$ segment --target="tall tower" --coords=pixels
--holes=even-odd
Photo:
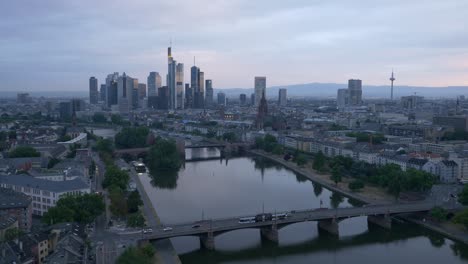
[[[168,66],[167,83],[169,95],[169,101],[168,105],[170,110],[176,109],[177,107],[176,85],[176,68],[177,62],[173,59],[171,50],[171,46],[169,47],[168,48]]]
[[[390,79],[391,83],[391,99],[393,102],[393,94],[394,82],[396,79],[395,80],[393,69],[392,72]]]

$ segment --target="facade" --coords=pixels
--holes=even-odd
[[[59,182],[36,179],[27,175],[21,174],[19,175],[0,175],[0,187],[13,189],[18,192],[21,192],[32,198],[32,214],[41,216],[57,203],[61,196],[68,194],[79,194],[90,193],[90,187],[80,179],[76,179],[72,180]]]
[[[355,105],[360,105],[362,102],[362,81],[358,79],[351,79],[348,81],[349,99],[350,105],[357,106]]]
[[[105,84],[101,84],[100,87],[99,95],[99,99],[101,102],[105,102],[106,94],[106,86]]]
[[[255,77],[254,82],[255,103],[255,106],[258,107],[262,98],[262,96],[264,93],[266,97],[266,77]]]
[[[97,104],[99,100],[98,83],[98,82],[97,78],[93,77],[90,77],[89,82],[89,96],[90,104]]]
[[[186,83],[185,86],[185,98],[184,102],[185,104],[185,108],[192,108],[193,106],[193,89],[191,88],[189,83]]]
[[[212,106],[213,105],[213,101],[214,91],[212,85],[212,80],[206,80],[205,83],[205,106],[208,107]]]
[[[438,169],[438,173],[436,174],[439,176],[439,180],[444,183],[455,183],[458,179],[458,165],[455,161],[451,160],[441,160],[437,165]]]
[[[418,96],[412,95],[414,96],[405,96],[401,97],[401,104],[403,108],[408,109],[413,109],[417,108],[419,104],[423,101],[424,97]]]
[[[141,100],[147,97],[147,85],[143,83],[139,83],[138,86],[138,99]]]
[[[433,119],[433,123],[434,125],[443,126],[447,126],[452,127],[457,131],[464,131],[464,132],[468,131],[468,118],[465,116],[435,116]]]
[[[184,109],[185,104],[184,101],[184,66],[182,63],[178,63],[176,67],[176,108],[179,109]]]
[[[218,105],[225,106],[226,106],[226,97],[225,93],[220,92],[220,93],[217,94],[217,101]]]
[[[117,85],[117,94],[118,100],[119,112],[126,113],[130,112],[132,110],[133,100],[134,80],[130,77],[123,73],[123,75],[118,78]]]
[[[17,103],[20,104],[27,104],[32,102],[32,100],[29,94],[30,93],[18,93],[17,96]]]
[[[157,96],[158,94],[158,90],[162,85],[162,80],[160,74],[157,72],[150,72],[148,78],[147,76],[148,95],[149,96]]]
[[[113,105],[117,105],[118,103],[118,80],[119,76],[118,72],[114,72],[113,74],[109,74],[106,78],[106,94],[105,96],[106,106],[110,108]]]
[[[349,90],[347,89],[338,89],[337,94],[337,107],[338,109],[342,109],[349,105]]]
[[[247,104],[247,98],[246,94],[240,94],[239,100],[240,102],[240,106],[246,106]]]
[[[24,231],[29,231],[32,225],[32,198],[20,192],[15,191],[12,189],[4,188],[0,188],[0,218],[9,218],[14,217],[18,222],[18,228]]]
[[[176,109],[177,105],[176,86],[176,73],[177,63],[173,58],[171,52],[171,47],[168,47],[168,65],[167,84],[169,95],[168,109],[172,109],[170,110]]]
[[[283,88],[284,89],[279,89],[278,101],[278,105],[283,107],[287,105],[287,90]]]
[[[59,114],[61,119],[70,119],[72,116],[73,112],[72,105],[70,101],[65,101],[67,102],[60,102],[59,107]]]

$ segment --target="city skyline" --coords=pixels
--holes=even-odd
[[[385,1],[378,7],[372,8],[365,2],[349,4],[333,1],[321,4],[298,1],[292,3],[232,1],[228,3],[212,3],[202,12],[193,12],[192,3],[180,0],[170,4],[145,2],[137,7],[125,2],[117,2],[109,11],[107,2],[93,3],[94,8],[90,11],[88,2],[66,3],[50,1],[43,3],[31,3],[30,8],[23,8],[21,1],[2,3],[2,16],[7,22],[0,27],[4,40],[0,45],[4,53],[2,57],[4,66],[0,70],[0,76],[4,81],[0,91],[20,90],[29,91],[69,90],[74,91],[86,90],[88,76],[95,76],[100,80],[112,71],[126,72],[144,81],[150,71],[164,72],[167,67],[165,50],[171,38],[179,61],[189,66],[192,57],[197,56],[197,64],[216,81],[216,88],[252,88],[251,79],[255,76],[268,76],[270,86],[316,82],[325,83],[335,83],[355,77],[365,80],[365,84],[382,85],[388,84],[388,74],[393,67],[398,74],[400,85],[427,86],[449,86],[468,85],[468,80],[463,76],[466,71],[467,46],[466,29],[459,23],[468,4],[460,0],[440,1],[426,1],[423,6],[402,1]],[[180,7],[180,19],[171,20],[165,15]],[[144,16],[149,12],[157,12],[160,16]],[[104,39],[112,40],[112,45],[105,45]],[[185,67],[184,75],[189,77],[189,67]],[[29,78],[21,78],[25,71],[29,73]],[[280,65],[296,65],[292,69]],[[309,13],[321,13],[318,18]],[[356,14],[364,14],[356,20]],[[131,38],[137,41],[124,41]],[[236,39],[231,36],[234,31]]]

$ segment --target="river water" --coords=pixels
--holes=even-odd
[[[340,237],[335,237],[318,232],[316,222],[299,223],[283,227],[279,232],[279,242],[276,244],[261,238],[259,229],[249,229],[233,231],[215,237],[216,251],[201,250],[198,237],[178,237],[171,240],[183,263],[368,263],[463,263],[468,262],[468,247],[410,223],[394,223],[392,230],[385,230],[368,224],[364,216],[341,221],[339,225]],[[177,173],[143,177],[142,182],[163,223],[168,225],[185,222],[237,216],[249,216],[264,212],[287,211],[325,207],[330,208],[360,206],[358,202],[350,200],[338,194],[334,193],[275,163],[258,157],[242,157],[226,160],[217,160],[189,162]],[[216,149],[187,149],[187,158],[220,156]]]

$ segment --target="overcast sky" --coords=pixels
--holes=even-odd
[[[278,0],[108,0],[79,1],[49,0],[5,0],[0,2],[0,90],[87,90],[89,76],[96,76],[101,84],[107,74],[114,71],[125,72],[145,83],[149,71],[159,71],[163,77],[167,72],[166,50],[172,37],[173,55],[177,61],[185,64],[185,82],[189,81],[189,70],[196,55],[196,63],[205,73],[205,79],[213,79],[214,88],[253,87],[254,76],[267,76],[267,86],[319,82],[345,83],[349,78],[361,78],[364,84],[387,84],[391,69],[395,68],[397,84],[428,86],[468,85],[468,0],[462,0]]]

